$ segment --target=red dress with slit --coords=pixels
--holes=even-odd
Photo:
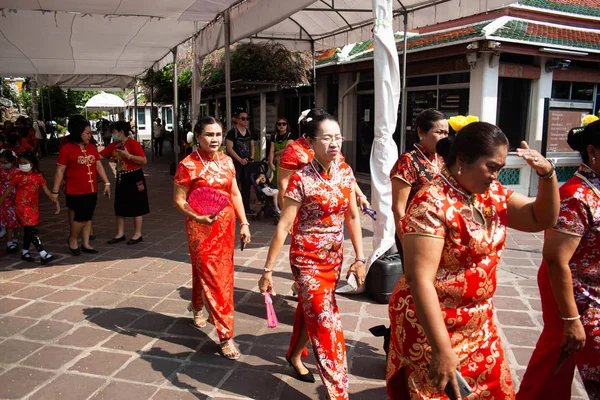
[[[175,177],[175,184],[183,187],[189,195],[194,189],[202,187],[209,187],[225,194],[230,199],[229,203],[217,216],[216,222],[211,226],[202,224],[186,217],[186,229],[192,266],[192,306],[197,310],[201,310],[205,305],[209,314],[208,321],[215,325],[219,339],[223,341],[233,337],[234,325],[234,302],[233,298],[234,268],[234,244],[236,216],[231,201],[231,195],[232,185],[235,179],[235,168],[230,157],[221,153],[216,153],[212,159],[198,149],[180,162]]]
[[[297,341],[301,326],[305,324],[313,349],[319,372],[331,399],[348,399],[348,371],[343,331],[334,292],[342,269],[345,213],[349,207],[355,180],[352,170],[349,165],[344,162],[332,165],[330,174],[326,174],[314,160],[292,176],[285,195],[301,204],[293,229],[290,250],[290,262],[295,281],[299,289],[299,293],[292,338],[287,355],[289,357]],[[308,354],[304,348],[303,357]]]
[[[496,289],[496,269],[505,245],[507,217],[507,201],[513,193],[495,181],[484,194],[466,196],[465,191],[444,167],[441,173],[415,195],[400,225],[404,235],[419,235],[435,237],[445,241],[434,284],[438,297],[442,314],[452,347],[459,359],[459,371],[474,391],[470,398],[496,400],[515,399],[511,376],[494,319],[494,310],[492,298]],[[427,377],[432,354],[431,347],[416,313],[414,300],[406,278],[402,276],[390,298],[389,309],[391,332],[386,381],[389,398],[393,400],[418,399],[448,399],[445,393],[436,389]]]
[[[516,399],[522,400],[547,399],[566,400],[571,398],[571,386],[576,365],[584,383],[589,382],[586,388],[590,399],[600,399],[600,330],[600,177],[585,164],[581,164],[577,174],[560,188],[561,205],[558,221],[553,229],[565,234],[580,237],[579,245],[569,262],[573,283],[574,296],[586,335],[585,347],[565,360],[559,368],[559,363],[563,333],[563,322],[551,288],[547,263],[543,261],[538,274],[538,281],[542,305],[544,327],[528,365]]]

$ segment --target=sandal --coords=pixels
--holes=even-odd
[[[222,354],[225,358],[232,360],[236,360],[240,358],[240,353],[233,341],[233,339],[229,339],[220,343],[220,346]]]
[[[19,248],[18,243],[13,242],[9,242],[10,244],[7,243],[7,252],[11,254],[15,253],[17,252]]]
[[[202,310],[196,310],[193,306],[191,302],[190,302],[187,308],[188,311],[193,313],[193,320],[192,325],[198,328],[202,328],[206,327],[207,323],[207,322],[202,313]]]
[[[35,260],[28,251],[27,253],[21,255],[21,260],[28,262],[35,262]]]

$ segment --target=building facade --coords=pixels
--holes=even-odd
[[[448,116],[472,114],[484,121],[498,125],[506,134],[510,143],[510,153],[499,179],[510,188],[522,194],[533,195],[537,192],[537,179],[528,166],[514,152],[524,139],[531,147],[548,152],[547,156],[557,161],[559,181],[565,181],[571,177],[580,161],[578,154],[559,146],[547,146],[545,135],[555,135],[555,140],[564,140],[567,129],[577,122],[573,117],[585,113],[598,113],[600,106],[600,3],[580,0],[523,0],[515,5],[489,13],[469,17],[425,28],[407,35],[407,93],[398,110],[398,122],[406,112],[406,135],[401,136],[398,128],[394,138],[400,150],[411,149],[416,136],[413,124],[417,113],[426,108],[437,108]],[[374,127],[373,42],[368,41],[319,53],[317,60],[317,104],[338,115],[346,140],[343,151],[358,176],[369,173],[369,163]],[[403,51],[403,36],[398,34],[396,40],[400,58]],[[552,102],[558,109],[546,108],[546,99],[560,100]]]

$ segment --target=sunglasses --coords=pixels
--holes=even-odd
[[[248,117],[240,117],[239,119],[243,121],[247,121],[251,119]]]
[[[287,126],[287,123],[285,122],[277,122],[277,126]]]

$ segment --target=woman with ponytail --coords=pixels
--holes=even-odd
[[[539,175],[539,190],[537,198],[531,199],[513,192],[498,182],[498,174],[505,164],[508,151],[508,139],[498,127],[484,122],[473,122],[458,130],[450,119],[449,123],[457,132],[456,136],[441,139],[435,148],[444,159],[445,165],[436,177],[415,194],[399,226],[403,239],[405,276],[400,279],[390,299],[391,338],[387,366],[387,388],[390,399],[430,399],[463,398],[467,396],[459,390],[457,372],[461,374],[476,398],[511,399],[515,397],[511,376],[494,319],[493,297],[496,286],[496,270],[505,245],[507,227],[528,232],[540,231],[555,225],[559,206],[558,187],[553,165],[524,142],[517,152]]]
[[[570,399],[575,366],[577,366],[589,398],[595,400],[600,399],[600,122],[597,117],[593,123],[570,130],[567,140],[570,147],[581,154],[582,162],[576,174],[560,188],[560,212],[557,224],[546,232],[543,250],[543,261],[537,276],[542,304],[544,327],[521,384],[517,399]]]

